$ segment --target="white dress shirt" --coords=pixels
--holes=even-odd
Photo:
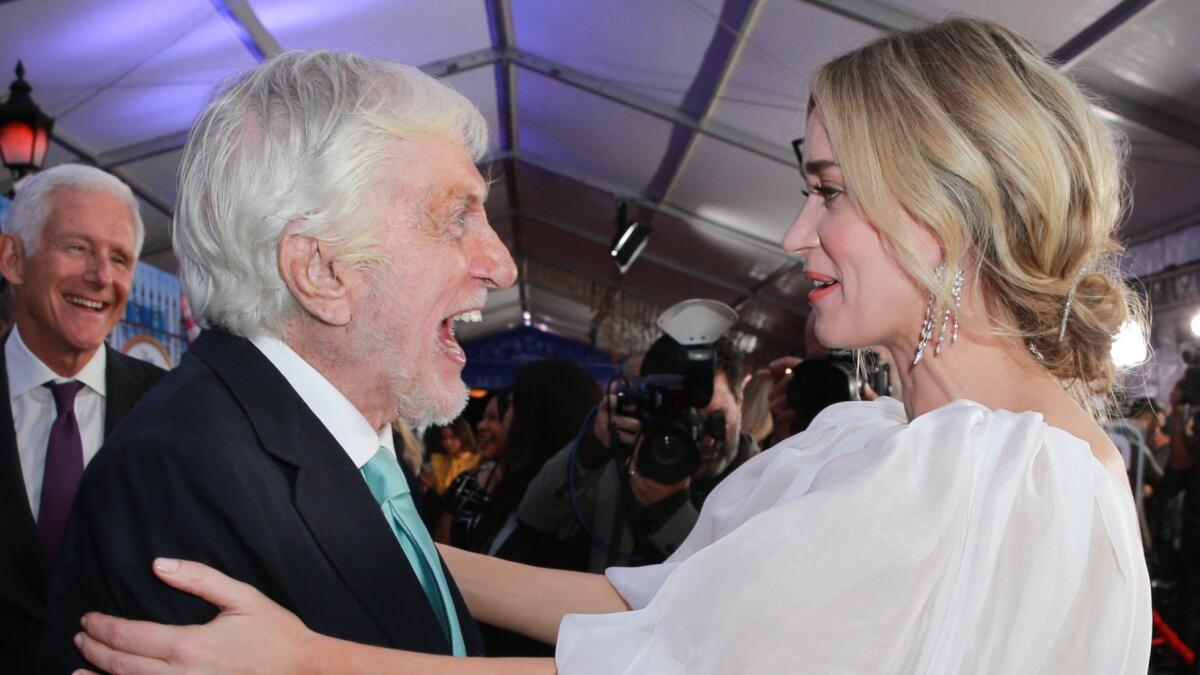
[[[104,412],[106,392],[106,349],[102,346],[74,378],[64,378],[58,375],[30,351],[23,341],[15,325],[4,347],[8,385],[18,451],[27,495],[34,520],[38,518],[48,442],[52,425],[58,414],[52,392],[44,385],[49,382],[64,383],[75,379],[86,385],[77,393],[74,409],[80,432],[85,467],[99,450],[104,438]]]
[[[394,444],[390,426],[386,425],[379,431],[373,429],[360,411],[327,379],[281,340],[268,336],[260,336],[250,340],[278,370],[348,455],[356,467],[360,469],[376,454],[381,445],[395,455]]]

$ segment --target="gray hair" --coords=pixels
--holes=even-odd
[[[134,226],[135,244],[133,254],[136,259],[140,254],[144,239],[144,226],[140,214],[139,204],[129,187],[117,177],[98,168],[80,164],[63,164],[45,170],[31,176],[21,182],[4,223],[4,232],[16,236],[22,244],[26,256],[32,255],[36,251],[53,207],[53,197],[57,191],[67,189],[105,192],[124,202],[129,208]]]
[[[486,154],[489,130],[481,114],[465,97],[414,67],[328,51],[289,51],[274,57],[232,82],[205,107],[192,131],[181,161],[176,213],[171,232],[182,279],[194,315],[202,325],[217,325],[242,336],[281,335],[284,318],[298,307],[278,273],[278,244],[286,226],[297,223],[297,232],[332,244],[339,260],[354,266],[381,261],[382,225],[383,163],[395,156],[398,141],[444,136],[462,140],[476,162]]]

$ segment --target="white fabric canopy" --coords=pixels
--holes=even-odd
[[[564,675],[583,673],[1146,673],[1151,633],[1150,588],[1129,487],[1094,458],[1087,443],[1045,423],[1040,414],[992,411],[970,401],[957,401],[908,423],[901,403],[883,398],[875,403],[847,403],[828,408],[805,432],[755,458],[722,483],[707,500],[696,529],[664,565],[608,570],[608,577],[635,611],[613,614],[568,616],[560,627],[557,662]]]
[[[800,349],[810,286],[799,263],[779,243],[801,204],[801,181],[790,141],[803,134],[808,80],[819,64],[883,35],[963,13],[998,20],[1015,29],[1096,93],[1111,112],[1105,114],[1130,140],[1128,175],[1134,200],[1121,237],[1133,245],[1200,224],[1200,62],[1195,58],[1194,37],[1200,29],[1200,3],[1101,0],[670,0],[643,3],[636,0],[344,0],[0,0],[0,100],[20,59],[36,100],[56,122],[48,163],[90,161],[126,179],[142,200],[147,232],[143,260],[173,271],[168,232],[180,151],[195,116],[219,84],[283,49],[337,49],[419,65],[468,96],[481,110],[493,134],[484,174],[496,181],[487,205],[488,216],[522,268],[515,292],[492,296],[482,322],[462,328],[465,341],[504,330],[524,321],[607,348],[636,349],[608,338],[681,300],[698,297],[721,300],[739,310],[738,345],[765,357]],[[629,216],[655,228],[646,250],[626,275],[619,275],[609,256],[618,199],[629,202]],[[1171,260],[1195,261],[1200,248],[1171,249]],[[0,193],[10,187],[0,171]]]

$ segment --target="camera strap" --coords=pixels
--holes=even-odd
[[[629,470],[623,467],[616,466],[620,486],[620,500],[616,506],[617,510],[613,534],[611,540],[616,545],[612,546],[619,551],[621,540],[620,523],[626,523],[633,538],[633,550],[640,555],[624,556],[642,564],[652,564],[659,563],[666,559],[666,555],[656,547],[646,534],[638,517],[638,507],[632,493],[632,488],[629,483]],[[614,551],[609,550],[611,564],[612,558]]]
[[[575,469],[578,458],[579,447],[585,434],[592,428],[599,408],[597,405],[589,414],[572,444],[567,464],[567,495],[574,515],[581,528],[588,536],[592,543],[607,554],[609,562],[617,564],[639,563],[643,562],[641,556],[633,556],[620,553],[620,542],[613,543],[605,541],[598,536],[582,512],[579,506],[575,488]],[[615,467],[620,478],[625,474],[619,465]],[[627,483],[623,483],[622,494],[628,490]],[[624,502],[624,495],[618,501],[619,506]],[[616,462],[618,458],[614,457],[611,462]],[[618,517],[617,522],[622,522]]]

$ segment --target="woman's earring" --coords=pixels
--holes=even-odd
[[[920,335],[920,339],[913,362],[913,366],[917,365],[922,359],[925,351],[933,334],[934,326],[932,311],[935,299],[935,295],[931,292],[929,298],[923,323]],[[935,278],[940,281],[944,276],[945,269],[944,265],[939,265],[935,270]]]
[[[939,354],[948,329],[952,320],[951,344],[956,343],[958,338],[959,326],[957,311],[961,305],[961,294],[965,276],[964,272],[961,268],[956,271],[952,284],[951,292],[954,302],[954,309],[946,308],[943,313],[943,324],[935,352],[935,356]]]
[[[959,323],[957,312],[961,305],[961,295],[965,277],[964,271],[960,268],[955,273],[951,289],[954,305],[953,309],[948,307],[943,310],[942,317],[942,325],[935,350],[935,355],[940,354],[943,342],[949,330],[952,344],[957,341],[959,330]],[[921,330],[921,338],[917,348],[913,363],[914,367],[920,362],[933,336],[935,325],[933,313],[933,307],[935,303],[935,294],[931,292]],[[939,282],[945,277],[945,265],[939,265],[935,271],[935,276]]]

